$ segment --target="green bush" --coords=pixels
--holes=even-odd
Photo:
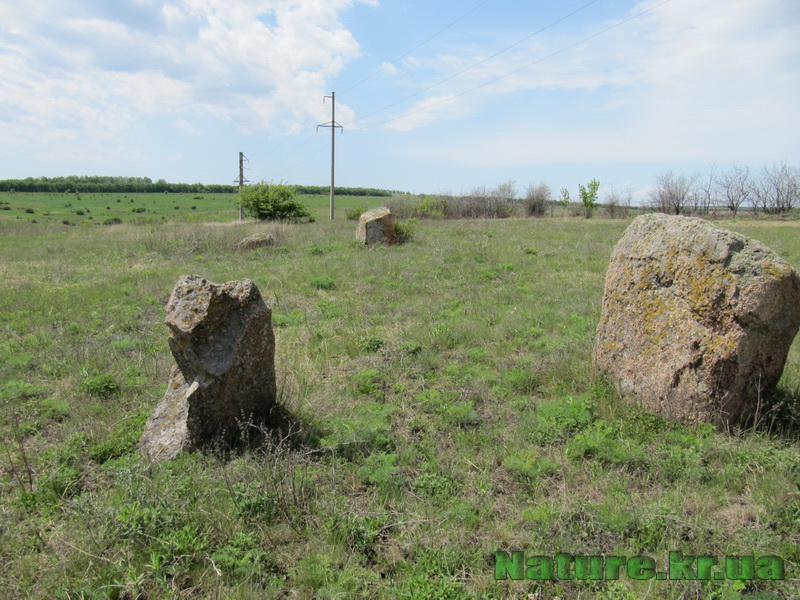
[[[119,385],[111,375],[104,374],[99,376],[89,377],[84,380],[81,387],[84,392],[92,396],[106,398],[119,394],[121,390]]]
[[[360,216],[369,209],[364,205],[358,205],[358,206],[347,209],[346,214],[346,218],[349,220],[359,220]]]
[[[322,276],[313,279],[310,283],[311,286],[317,289],[322,290],[335,290],[337,287],[335,281],[331,278],[326,276]]]
[[[404,221],[399,221],[395,222],[395,230],[397,237],[398,243],[402,244],[408,242],[413,239],[415,232],[417,222],[416,218]]]
[[[269,184],[262,182],[256,185],[244,188],[239,196],[239,204],[248,216],[261,220],[279,220],[296,221],[312,218],[309,209],[295,198],[296,194],[294,189],[282,184]]]

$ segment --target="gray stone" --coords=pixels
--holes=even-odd
[[[169,345],[177,364],[171,370],[166,393],[149,418],[140,443],[152,460],[170,460],[183,451],[189,451],[215,439],[235,437],[243,423],[264,421],[275,402],[274,339],[271,322],[271,311],[265,304],[255,284],[247,279],[216,285],[197,275],[184,275],[179,278],[166,306],[166,323],[169,328]]]
[[[800,280],[790,265],[761,243],[696,218],[652,214],[635,218],[614,249],[606,277],[602,310],[595,343],[594,364],[615,383],[622,397],[683,423],[706,422],[723,425],[740,422],[755,415],[764,392],[774,387],[780,378],[791,345],[800,325]]]
[[[379,243],[386,245],[396,244],[398,240],[395,230],[393,216],[390,210],[385,207],[371,209],[361,215],[359,221],[356,232],[356,239],[360,242],[370,246],[374,244]]]
[[[240,241],[237,245],[237,250],[241,251],[273,246],[277,245],[277,237],[272,233],[265,233],[256,233],[249,236]]]

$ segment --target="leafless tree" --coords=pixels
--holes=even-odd
[[[671,170],[657,176],[656,181],[656,186],[649,192],[651,205],[655,210],[669,214],[680,215],[696,201],[696,193],[695,185],[698,175],[675,175]]]
[[[717,204],[716,181],[716,166],[712,166],[710,171],[708,177],[699,182],[699,175],[696,192],[694,195],[694,200],[693,213],[700,215],[708,215]]]
[[[624,218],[628,216],[632,197],[632,193],[629,186],[625,191],[615,189],[612,184],[605,192],[603,204],[607,213],[610,218]]]
[[[791,168],[784,163],[779,165],[775,164],[770,168],[764,168],[756,184],[753,189],[758,207],[764,212],[770,214],[777,214],[786,213],[800,205],[800,175],[797,168]]]
[[[735,216],[742,205],[749,202],[754,190],[748,167],[744,166],[739,166],[734,164],[731,169],[719,175],[716,181],[716,186],[718,200],[719,204],[728,210]]]
[[[527,188],[524,203],[525,212],[527,216],[538,217],[542,217],[546,214],[550,201],[551,192],[550,187],[545,183],[541,182],[537,185],[530,184]]]

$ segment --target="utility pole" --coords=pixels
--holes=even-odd
[[[324,96],[324,99],[331,98],[332,102],[332,120],[328,123],[322,124],[317,126],[317,130],[320,127],[331,127],[331,174],[330,197],[330,220],[334,220],[334,208],[335,186],[335,132],[336,128],[342,129],[344,128],[335,121],[335,92],[332,92],[331,96]]]
[[[244,176],[244,161],[248,159],[244,156],[243,152],[239,152],[239,176],[238,180],[239,186],[239,197],[241,202],[241,196],[243,189],[245,181]],[[239,220],[242,221],[244,220],[244,211],[242,206],[240,203],[239,208]]]

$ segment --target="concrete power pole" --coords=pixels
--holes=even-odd
[[[243,153],[244,152],[239,152],[239,176],[238,180],[239,186],[239,196],[241,202],[241,196],[243,189],[245,180],[244,175],[244,161],[247,160]],[[244,220],[244,211],[242,206],[240,203],[239,208],[239,219],[240,221]]]
[[[316,127],[331,127],[331,173],[330,196],[330,220],[334,220],[335,177],[335,132],[336,128],[343,129],[335,120],[335,92],[332,92],[331,96],[324,96],[324,98],[331,98],[332,102],[332,117],[331,122],[319,125]]]

